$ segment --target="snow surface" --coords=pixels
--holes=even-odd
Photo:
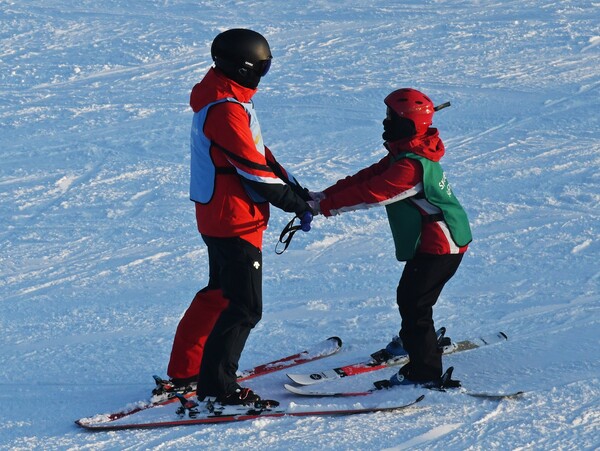
[[[337,449],[600,449],[599,220],[600,2],[583,0],[375,0],[371,1],[185,0],[0,0],[0,311],[0,449]],[[265,140],[277,156],[309,189],[320,189],[382,157],[383,97],[396,88],[410,86],[426,91],[436,103],[453,102],[434,118],[448,149],[444,166],[472,221],[475,240],[456,277],[445,287],[434,316],[457,339],[504,330],[510,337],[508,343],[445,358],[465,385],[477,390],[527,390],[525,399],[500,403],[428,393],[420,408],[405,412],[334,418],[283,418],[228,425],[89,434],[73,425],[73,419],[113,411],[149,396],[153,374],[165,375],[172,337],[179,318],[207,277],[206,251],[195,228],[193,206],[188,199],[189,91],[210,66],[209,45],[216,33],[232,27],[250,27],[264,33],[273,47],[274,64],[255,98]],[[246,368],[292,353],[334,334],[345,339],[344,353],[300,368],[309,371],[349,362],[375,350],[399,330],[394,291],[403,266],[395,261],[384,209],[372,209],[331,219],[317,218],[311,233],[297,237],[282,257],[274,254],[275,240],[290,215],[274,209],[264,248],[264,318],[250,338],[240,364]],[[247,382],[257,392],[297,405],[352,405],[360,400],[297,400],[283,391],[284,373]],[[348,388],[367,388],[371,378],[347,379]]]

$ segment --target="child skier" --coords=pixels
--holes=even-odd
[[[451,370],[442,375],[442,355],[434,327],[432,310],[445,284],[455,273],[472,238],[467,216],[453,192],[439,163],[445,151],[437,129],[430,127],[435,109],[429,97],[414,89],[405,88],[394,91],[384,99],[387,109],[383,137],[388,154],[375,164],[337,182],[320,193],[312,193],[315,208],[327,217],[354,210],[379,206],[386,206],[398,260],[406,262],[397,290],[397,302],[402,321],[399,335],[386,348],[393,354],[408,353],[410,361],[390,380],[390,384],[419,384],[450,387],[460,383],[451,379]]]

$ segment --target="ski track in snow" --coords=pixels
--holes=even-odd
[[[0,230],[0,449],[190,449],[204,447],[228,449],[600,449],[599,269],[600,153],[598,112],[600,108],[600,4],[584,0],[414,1],[402,2],[202,0],[134,1],[0,1],[0,214],[4,226]],[[444,166],[471,219],[475,239],[456,277],[446,287],[435,310],[435,320],[457,339],[504,330],[510,338],[505,344],[447,357],[445,361],[473,391],[527,390],[522,399],[497,403],[428,392],[424,401],[409,411],[334,418],[281,418],[230,425],[88,434],[72,425],[77,418],[116,410],[148,396],[154,374],[165,374],[172,338],[179,318],[207,277],[206,251],[196,231],[193,208],[188,198],[189,91],[210,66],[209,43],[220,30],[240,26],[261,30],[273,46],[274,64],[255,98],[265,141],[284,165],[312,190],[318,190],[382,157],[383,98],[392,90],[406,85],[424,90],[438,103],[453,103],[433,119],[447,147]],[[400,328],[394,293],[402,267],[395,261],[384,209],[372,209],[329,219],[316,218],[310,234],[297,234],[284,256],[273,254],[276,239],[290,216],[274,209],[264,243],[264,318],[251,335],[240,363],[243,369],[285,355],[334,334],[345,342],[342,353],[298,368],[310,372],[362,359],[388,341]],[[287,403],[318,406],[349,405],[363,400],[295,399],[282,388],[286,375],[276,373],[249,381],[249,387]],[[374,377],[362,376],[339,381],[350,389],[367,389]],[[376,393],[374,399],[388,403],[390,394]],[[393,395],[414,400],[411,391]],[[393,368],[375,375],[389,378]]]

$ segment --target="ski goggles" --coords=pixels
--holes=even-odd
[[[257,71],[260,75],[262,77],[266,75],[269,71],[271,66],[271,63],[272,59],[270,58],[266,60],[259,61]]]

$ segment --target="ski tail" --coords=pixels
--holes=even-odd
[[[319,343],[304,351],[265,364],[259,365],[251,369],[239,372],[238,375],[238,381],[243,381],[305,363],[321,359],[332,355],[340,351],[343,344],[341,339],[337,336],[333,336]]]

